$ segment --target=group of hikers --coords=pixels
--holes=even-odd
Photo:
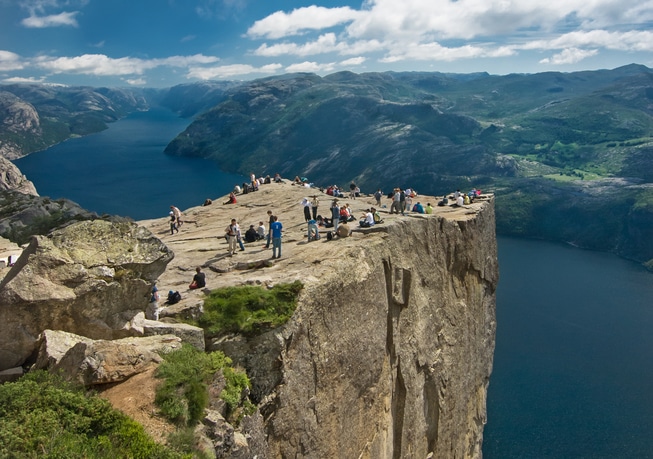
[[[348,237],[353,233],[349,224],[358,220],[358,227],[369,228],[384,222],[378,209],[389,207],[381,202],[384,196],[390,200],[389,213],[405,215],[409,212],[424,214],[433,214],[433,207],[429,201],[425,205],[417,200],[418,194],[411,188],[396,188],[386,194],[379,188],[373,195],[376,205],[366,209],[358,218],[353,213],[350,204],[339,202],[346,197],[353,200],[361,196],[360,188],[352,181],[349,186],[348,196],[337,184],[319,190],[329,197],[330,202],[327,217],[317,212],[320,207],[320,194],[313,194],[302,199],[300,203],[305,221],[308,225],[307,236],[308,242],[321,239],[321,229],[326,231],[327,239]],[[225,229],[225,237],[228,247],[228,255],[233,256],[239,251],[245,251],[245,243],[265,242],[264,249],[272,248],[272,259],[281,258],[281,245],[283,226],[278,217],[268,210],[267,229],[263,221],[259,221],[257,226],[251,223],[243,235],[237,219],[233,218]],[[258,191],[261,185],[284,182],[279,174],[258,178],[251,173],[250,182],[235,186],[228,199],[224,204],[237,203],[237,195]],[[474,188],[469,193],[462,193],[459,189],[450,196],[444,196],[436,205],[441,206],[449,206],[449,198],[453,199],[452,208],[471,204],[482,192]],[[180,227],[183,223],[181,210],[171,204],[170,209],[170,234],[178,233]],[[188,289],[204,288],[206,284],[205,274],[198,268]],[[309,188],[314,187],[306,178],[297,176],[291,183]],[[177,292],[170,291],[167,303],[171,304],[176,301]],[[152,294],[151,303],[158,303],[158,293],[155,285]],[[155,308],[151,309],[149,318],[159,318]],[[204,205],[210,205],[212,200],[206,200]]]

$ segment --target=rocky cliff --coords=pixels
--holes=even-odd
[[[186,288],[196,266],[206,268],[208,289],[241,284],[270,285],[298,280],[304,284],[294,316],[284,326],[255,337],[223,336],[206,340],[205,350],[222,350],[247,371],[252,383],[251,397],[259,410],[242,421],[239,432],[227,425],[211,446],[219,457],[462,458],[480,458],[486,413],[485,398],[492,366],[495,330],[495,295],[498,273],[493,195],[484,195],[468,207],[435,207],[434,214],[389,214],[386,207],[380,209],[385,222],[363,230],[353,221],[351,237],[308,242],[300,199],[315,194],[322,201],[317,211],[327,215],[330,198],[317,190],[287,183],[263,185],[259,191],[239,196],[236,204],[222,205],[224,197],[215,199],[213,204],[185,210],[180,231],[171,234],[167,217],[134,223],[94,221],[76,223],[34,239],[0,284],[0,367],[5,368],[31,361],[37,348],[42,349],[35,366],[67,369],[74,378],[91,385],[123,380],[151,368],[157,360],[148,348],[177,346],[180,340],[192,342],[186,330],[173,330],[166,317],[199,314],[206,291]],[[265,219],[268,208],[278,215],[284,229],[282,258],[272,260],[261,242],[247,244],[245,250],[229,257],[223,229],[236,217],[244,229]],[[163,311],[160,332],[139,325],[148,291],[155,278],[161,291],[180,290],[183,301]],[[342,199],[357,217],[375,201],[366,196],[356,199]],[[153,343],[114,341],[129,335],[166,335]],[[155,396],[151,390],[134,396],[139,402]],[[216,412],[209,411],[204,426],[215,425]],[[225,453],[225,445],[238,445],[239,453]],[[419,196],[418,201],[436,203],[437,197]],[[139,385],[150,388],[154,385],[139,379]]]
[[[418,214],[390,215],[386,208],[380,209],[385,222],[370,229],[356,229],[350,238],[308,242],[300,200],[315,191],[298,186],[270,184],[256,192],[239,196],[237,205],[222,205],[224,198],[216,199],[213,205],[186,210],[180,232],[170,235],[166,219],[141,222],[175,251],[175,258],[158,280],[163,289],[180,289],[185,300],[162,315],[175,313],[201,303],[203,293],[186,289],[196,265],[206,268],[209,288],[247,283],[263,285],[300,280],[305,284],[294,316],[286,326],[253,339],[231,336],[208,341],[207,350],[221,349],[247,370],[253,385],[252,395],[262,414],[269,457],[423,458],[432,452],[434,457],[480,457],[485,413],[485,397],[492,366],[495,330],[495,290],[498,280],[497,253],[493,196],[488,196],[464,208],[436,207],[433,216]],[[278,215],[284,227],[282,258],[269,263],[270,252],[259,243],[247,244],[245,251],[228,258],[226,243],[222,235],[231,218],[237,218],[243,230],[265,218],[268,208]],[[357,217],[375,201],[371,198],[345,199]],[[318,213],[327,214],[330,198],[319,192]],[[417,200],[434,203],[437,198],[421,196]]]

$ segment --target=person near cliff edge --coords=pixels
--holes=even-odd
[[[282,231],[283,227],[277,216],[273,216],[273,222],[270,227],[270,232],[272,236],[273,259],[277,258],[281,258],[281,245]]]
[[[171,211],[174,215],[177,228],[178,228],[182,225],[183,221],[181,220],[182,216],[180,209],[173,205],[170,206]]]

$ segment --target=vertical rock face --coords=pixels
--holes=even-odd
[[[34,237],[17,262],[0,283],[0,370],[21,365],[34,352],[39,334],[46,329],[66,331],[94,339],[115,339],[137,334],[131,329],[133,319],[146,308],[152,284],[164,270],[174,254],[147,229],[128,222],[118,223],[97,220],[76,223],[54,232],[47,237]]]
[[[293,320],[284,331],[285,349],[282,353],[282,382],[263,405],[271,457],[424,458],[430,453],[439,458],[481,457],[482,431],[486,420],[485,396],[492,366],[495,332],[495,291],[498,281],[497,253],[493,202],[488,202],[481,210],[453,219],[439,217],[427,219],[399,221],[387,227],[387,233],[370,239],[345,255],[339,254],[330,271],[317,282],[306,284]]]

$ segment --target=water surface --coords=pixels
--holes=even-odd
[[[485,459],[530,458],[653,458],[653,276],[638,265],[609,254],[582,250],[559,244],[499,237],[500,282],[497,293],[497,337],[494,368],[488,393],[488,423],[485,430],[483,451]]]
[[[217,163],[204,159],[176,157],[163,154],[164,149],[173,138],[187,127],[191,120],[180,118],[171,111],[158,107],[146,112],[137,112],[117,122],[110,124],[107,130],[91,135],[66,141],[41,152],[37,152],[15,161],[20,170],[34,183],[39,194],[53,198],[67,198],[92,211],[141,219],[160,217],[168,214],[170,204],[183,209],[202,204],[206,198],[221,197],[246,179],[242,176],[221,172]]]

